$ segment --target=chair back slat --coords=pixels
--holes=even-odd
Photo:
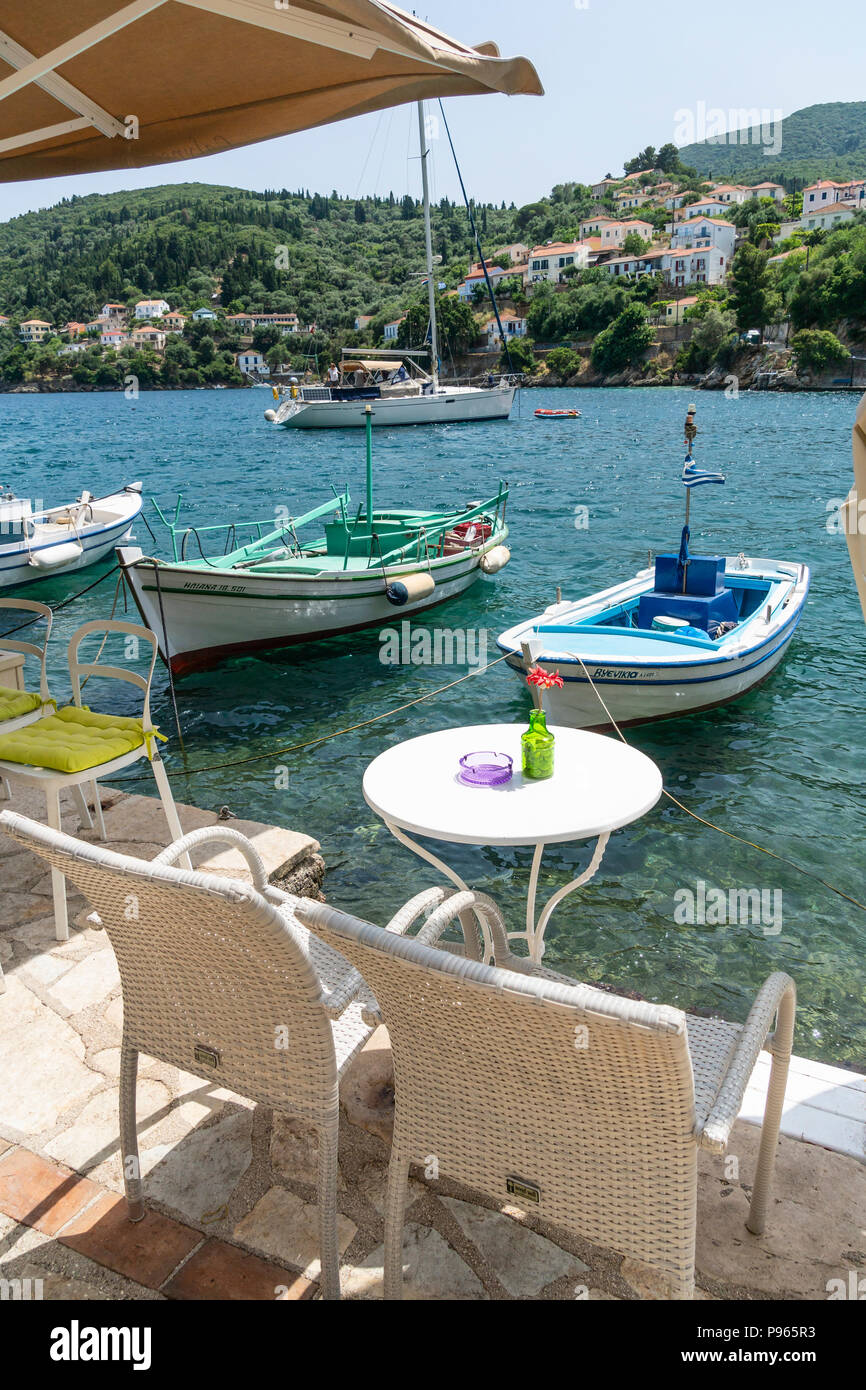
[[[0,814],[0,828],[74,882],[98,914],[116,955],[123,993],[124,1037],[129,1046],[265,1104],[283,1109],[290,1094],[294,1111],[320,1121],[323,1088],[336,1098],[336,1068],[332,1030],[321,1000],[320,983],[304,948],[304,933],[249,885],[238,881],[135,859],[75,839],[8,811]]]
[[[357,966],[375,995],[391,1039],[395,1074],[395,1152],[422,1165],[435,1157],[441,1173],[639,1259],[658,1262],[658,1221],[650,1216],[674,1194],[666,1217],[667,1267],[678,1276],[689,1267],[696,1195],[694,1086],[684,1015],[680,1010],[629,1000],[578,983],[573,987],[492,968],[400,938],[320,904],[303,899],[295,906],[298,919]]]

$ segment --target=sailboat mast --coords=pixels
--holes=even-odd
[[[436,292],[434,278],[431,213],[428,169],[427,165],[428,153],[424,101],[418,101],[419,134],[421,157],[426,250],[430,322],[432,370],[434,386],[438,386],[439,374],[439,362],[436,308]]]

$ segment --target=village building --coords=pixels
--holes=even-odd
[[[138,301],[134,308],[134,317],[139,320],[148,320],[161,317],[169,312],[170,306],[164,299],[154,299],[150,298]]]

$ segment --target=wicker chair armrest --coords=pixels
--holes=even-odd
[[[744,1026],[709,1114],[699,1135],[700,1145],[716,1153],[725,1152],[732,1127],[740,1110],[748,1083],[761,1050],[769,1043],[769,1050],[781,1061],[787,1062],[791,1055],[796,1007],[796,988],[793,980],[784,972],[777,972],[768,978],[760,989]],[[775,1033],[769,1037],[774,1020],[778,1022]]]
[[[446,890],[440,887],[424,890],[413,897],[395,914],[387,925],[385,930],[394,934],[405,935],[409,929],[422,913],[429,915],[430,910],[439,906],[446,897]]]
[[[205,843],[223,843],[239,850],[244,857],[252,872],[254,885],[258,891],[264,894],[269,887],[266,867],[251,841],[238,831],[222,826],[213,826],[192,831],[170,845],[154,858],[153,863],[171,865],[191,849]]]

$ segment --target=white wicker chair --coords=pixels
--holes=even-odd
[[[337,1207],[338,1078],[372,1031],[361,1012],[374,1004],[356,970],[293,919],[292,897],[268,885],[265,867],[252,844],[237,832],[223,826],[191,832],[149,863],[80,841],[8,810],[0,814],[0,828],[75,883],[90,901],[107,933],[118,961],[123,995],[123,1032],[120,1081],[120,1136],[130,1220],[144,1216],[135,1116],[137,1061],[140,1051],[273,1108],[304,1118],[319,1129],[318,1208],[324,1297],[339,1298]],[[232,879],[173,867],[171,861],[213,841],[240,848],[252,870],[255,887]]]
[[[761,1047],[770,1046],[773,1062],[748,1228],[758,1234],[764,1226],[793,1036],[796,991],[790,977],[776,973],[762,986],[745,1026],[692,1017],[672,1007],[637,1002],[576,982],[512,956],[496,904],[481,895],[433,890],[412,901],[393,925],[402,933],[423,911],[431,914],[415,939],[394,935],[321,904],[302,899],[294,906],[298,919],[358,967],[379,1003],[368,1020],[387,1024],[393,1049],[396,1110],[386,1215],[385,1297],[401,1297],[403,1212],[409,1166],[435,1156],[441,1173],[501,1201],[513,1201],[550,1222],[658,1269],[672,1297],[690,1298],[694,1290],[698,1147],[723,1153]],[[475,914],[492,941],[498,968],[432,947],[459,915]],[[769,1044],[768,1032],[778,1015],[777,1031]]]

